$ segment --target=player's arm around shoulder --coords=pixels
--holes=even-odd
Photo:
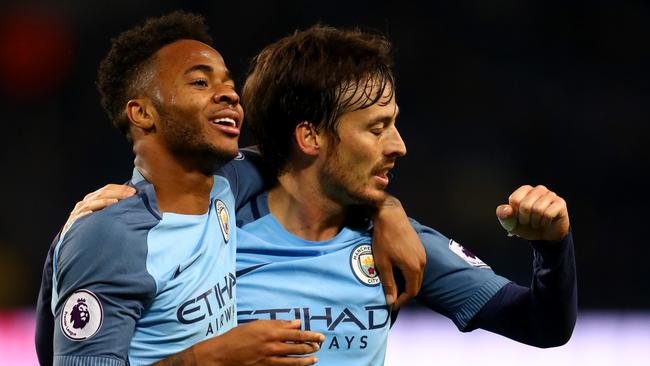
[[[402,304],[419,293],[423,277],[424,269],[426,262],[426,254],[418,235],[412,226],[401,203],[397,198],[389,196],[372,212],[373,228],[372,248],[374,258],[386,297],[387,304],[392,305],[394,310],[398,309]],[[398,294],[398,289],[393,272],[393,266],[399,270],[404,280],[404,291]]]
[[[198,343],[184,351],[152,364],[156,366],[199,366],[237,366],[241,365],[294,366],[312,365],[318,361],[314,353],[320,349],[320,345],[325,339],[321,333],[300,330],[300,321],[266,320],[258,320],[238,326],[219,336]]]
[[[116,210],[106,210],[82,218],[70,226],[55,248],[53,276],[54,280],[52,302],[54,314],[54,365],[125,365],[128,361],[128,351],[135,325],[147,303],[155,294],[155,282],[146,269],[146,244],[143,240],[142,226],[134,226],[121,219]]]

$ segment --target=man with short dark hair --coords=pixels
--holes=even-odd
[[[238,315],[240,323],[260,319],[301,319],[304,329],[321,330],[328,336],[319,353],[320,364],[383,364],[391,313],[378,278],[373,254],[378,255],[369,235],[376,233],[371,222],[354,214],[356,205],[399,204],[384,193],[389,181],[389,171],[406,150],[395,124],[398,112],[389,42],[381,36],[320,26],[316,26],[281,39],[265,48],[255,59],[243,93],[252,127],[259,140],[270,177],[275,180],[270,189],[244,205],[238,212],[238,221],[242,226],[237,259]],[[531,289],[519,286],[495,274],[487,265],[456,242],[431,229],[412,221],[426,249],[427,261],[423,287],[418,299],[430,308],[452,319],[459,329],[466,331],[481,327],[529,344],[541,347],[557,346],[567,341],[573,329],[576,310],[575,269],[568,214],[564,201],[544,187],[522,186],[511,195],[508,204],[497,207],[498,218],[507,222],[509,232],[531,240],[535,251],[534,280]]]
[[[323,335],[299,330],[300,322],[279,321],[257,322],[236,328],[236,293],[235,260],[236,244],[235,215],[237,186],[232,187],[226,177],[214,175],[215,171],[237,155],[239,130],[243,117],[243,111],[231,77],[221,55],[209,45],[211,41],[202,17],[177,12],[148,22],[123,33],[113,41],[111,50],[100,66],[98,80],[103,105],[113,122],[132,144],[136,159],[130,186],[137,194],[94,214],[79,219],[63,232],[52,254],[52,311],[54,315],[53,365],[143,365],[166,359],[163,363],[193,363],[226,365],[251,364],[306,365],[316,362],[313,356],[296,356],[316,352]],[[38,333],[50,330],[47,316],[39,325]],[[43,310],[48,294],[42,291],[38,310]],[[47,351],[48,345],[39,344],[39,355]],[[40,361],[50,363],[46,355]]]

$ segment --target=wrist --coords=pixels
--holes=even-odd
[[[403,208],[400,201],[396,198],[392,196],[389,196],[380,202],[375,204],[372,208],[372,215],[373,221],[383,216],[394,214],[396,212],[402,212]]]
[[[548,254],[559,253],[565,250],[566,247],[571,246],[573,241],[572,234],[571,229],[559,240],[529,240],[529,242],[534,249],[542,254]]]
[[[210,365],[224,365],[223,361],[220,357],[220,353],[217,349],[219,347],[216,341],[215,343],[213,338],[198,343],[192,346],[187,350],[188,354],[186,358],[189,362],[188,365],[197,366],[202,364],[206,362],[206,360],[210,360]]]

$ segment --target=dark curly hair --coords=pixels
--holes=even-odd
[[[117,37],[111,40],[111,48],[106,57],[101,61],[98,71],[97,86],[101,96],[101,103],[113,124],[117,128],[125,135],[128,141],[132,142],[129,128],[130,124],[125,111],[126,104],[130,99],[147,94],[153,74],[149,67],[156,52],[167,45],[183,39],[196,40],[212,46],[212,39],[209,34],[205,19],[201,16],[180,11],[176,11],[167,15],[156,18],[150,18],[141,26],[137,26],[122,33]]]
[[[246,107],[247,121],[256,138],[269,171],[270,179],[279,176],[286,169],[293,140],[293,133],[297,125],[306,121],[312,123],[318,131],[322,130],[338,144],[337,121],[343,113],[368,107],[378,102],[383,103],[382,97],[387,87],[392,100],[395,88],[395,81],[392,69],[393,60],[390,42],[382,35],[363,32],[357,29],[345,30],[322,25],[316,25],[304,31],[298,31],[264,48],[253,60],[242,93],[243,103]]]

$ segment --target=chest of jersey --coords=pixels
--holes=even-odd
[[[170,354],[181,351],[202,340],[225,332],[236,325],[235,256],[237,239],[235,230],[231,230],[234,226],[233,201],[231,196],[212,198],[209,211],[204,215],[195,216],[172,214],[164,214],[160,223],[149,232],[148,239],[147,271],[153,276],[156,282],[156,295],[138,321],[129,351],[130,361],[142,360],[148,362],[148,356],[156,354],[161,344],[165,344],[166,353],[170,347],[175,349]]]
[[[244,232],[239,232],[238,271],[238,314],[239,322],[263,319],[301,320],[302,328],[325,333],[326,340],[317,354],[319,364],[328,365],[362,364],[367,365],[383,364],[387,335],[390,324],[390,308],[386,305],[385,298],[374,264],[369,237],[362,233],[345,229],[330,241],[315,243],[289,236],[273,223],[255,222],[244,227]]]

